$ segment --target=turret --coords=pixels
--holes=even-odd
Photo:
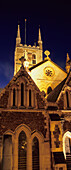
[[[16,42],[16,46],[19,46],[21,42],[20,31],[20,25],[18,25],[17,35]]]
[[[42,50],[42,46],[41,33],[40,28],[39,26],[39,31],[38,40],[38,44],[41,50]]]
[[[67,52],[66,64],[66,72],[69,73],[70,68],[70,64],[69,60],[70,62],[69,54]]]

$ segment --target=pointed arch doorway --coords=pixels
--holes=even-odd
[[[71,132],[68,131],[64,134],[63,139],[63,150],[65,158],[66,160],[67,155],[71,155]]]

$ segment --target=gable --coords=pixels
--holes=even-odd
[[[19,109],[20,107],[20,109],[31,108],[29,109],[36,108],[45,108],[46,102],[44,96],[43,97],[40,91],[28,73],[23,66],[22,66],[18,73],[17,73],[5,88],[3,93],[1,93],[0,102],[0,107],[7,108]]]
[[[39,63],[35,66],[31,68],[30,69],[30,74],[32,78],[40,90],[41,91],[43,91],[47,94],[48,87],[50,86],[52,89],[52,90],[63,80],[64,80],[67,75],[66,72],[53,62],[50,60],[45,60]]]

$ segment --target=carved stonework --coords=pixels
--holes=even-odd
[[[56,140],[55,142],[56,148],[59,148],[60,140],[59,142],[59,137],[60,131],[58,125],[55,125],[55,131],[53,131],[54,137]]]
[[[70,131],[71,133],[71,121],[69,122],[70,121],[65,121],[63,127],[63,131]]]

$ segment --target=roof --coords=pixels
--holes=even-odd
[[[64,85],[67,78],[67,76],[60,84],[55,87],[53,91],[50,92],[47,98],[47,101],[50,102],[56,102],[57,99]]]
[[[55,164],[61,164],[66,163],[65,160],[63,152],[53,152]]]
[[[58,67],[63,71],[66,73],[64,69],[63,69],[55,63],[52,61],[50,60],[52,59],[48,60],[50,59],[44,59],[44,60],[31,67],[29,69],[30,71],[44,63],[48,61],[50,61],[52,62],[50,63],[52,63]]]
[[[30,68],[29,69],[30,71],[39,66],[47,61],[50,61],[47,59],[45,60],[44,60],[38,63]]]

